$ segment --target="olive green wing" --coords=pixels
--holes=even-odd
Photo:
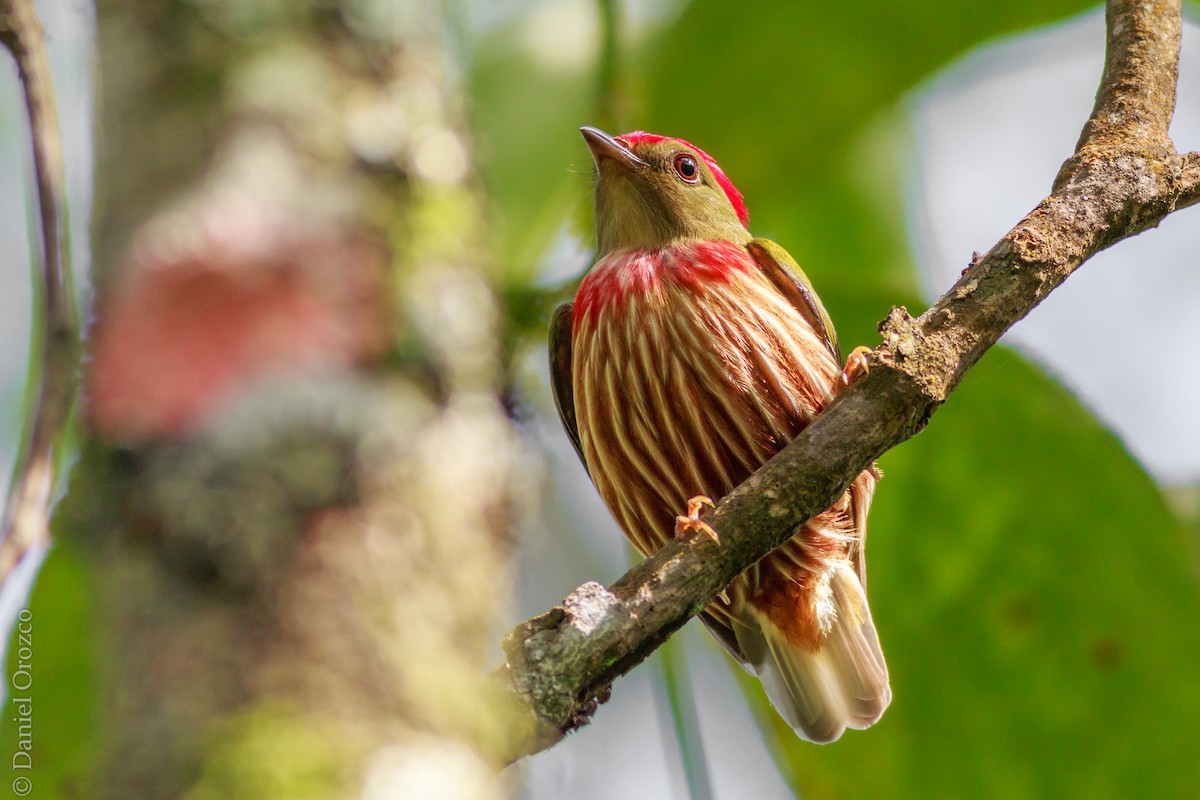
[[[557,409],[564,428],[586,470],[587,462],[583,455],[576,414],[573,394],[572,341],[572,321],[573,303],[566,303],[559,306],[552,315],[549,327],[549,352],[551,385]]]
[[[808,279],[796,262],[783,247],[767,239],[753,239],[747,245],[747,249],[754,260],[781,293],[788,298],[812,326],[816,330],[822,333],[831,352],[839,363],[843,360],[833,323]]]

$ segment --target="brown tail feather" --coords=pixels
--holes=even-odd
[[[759,655],[752,660],[772,704],[802,737],[819,744],[837,740],[847,727],[858,729],[866,728],[878,720],[890,702],[891,695],[886,666],[863,590],[856,574],[849,564],[841,563],[831,567],[826,575],[829,582],[829,599],[834,613],[820,647],[816,651],[796,646],[765,616],[753,610],[757,629],[739,631],[743,653]]]

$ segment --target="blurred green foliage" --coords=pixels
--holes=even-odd
[[[41,569],[32,596],[26,604],[29,640],[23,640],[20,629],[15,630],[7,652],[5,722],[0,728],[0,749],[7,759],[20,750],[22,731],[17,715],[20,701],[29,698],[31,707],[29,737],[32,747],[32,769],[11,771],[10,778],[27,777],[32,783],[32,797],[54,798],[79,796],[82,781],[90,769],[98,739],[93,735],[100,720],[97,705],[97,678],[93,665],[93,632],[86,572],[71,543],[56,543]],[[14,684],[23,644],[33,652],[28,664],[29,688],[21,691],[25,678]]]
[[[1187,534],[1145,472],[1074,397],[1016,354],[999,347],[979,364],[923,434],[888,454],[871,522],[870,595],[890,665],[895,699],[880,725],[822,749],[800,741],[767,709],[756,681],[745,679],[787,781],[803,797],[1194,797],[1200,778],[1195,752],[1199,727],[1200,595]],[[663,28],[641,36],[621,52],[620,98],[596,101],[594,74],[538,68],[516,26],[496,32],[476,53],[471,97],[485,158],[485,176],[503,232],[501,258],[510,284],[527,287],[547,246],[589,203],[590,163],[575,129],[614,108],[638,110],[617,125],[689,138],[716,156],[748,198],[754,232],[782,242],[810,274],[848,345],[878,341],[874,328],[892,303],[921,308],[903,221],[897,144],[907,133],[898,112],[905,95],[938,69],[985,41],[1050,24],[1093,6],[1078,2],[1032,0],[995,4],[855,2],[740,4],[696,0]],[[526,307],[514,323],[536,337],[545,323]]]
[[[891,672],[895,700],[881,722],[867,733],[849,733],[835,746],[815,748],[775,725],[781,766],[792,785],[809,797],[1193,797],[1200,775],[1194,756],[1200,713],[1198,610],[1200,593],[1184,533],[1144,472],[1073,397],[1008,350],[995,350],[982,361],[925,431],[881,460],[886,474],[872,511],[869,553],[869,593]],[[763,720],[770,712],[758,701]]]

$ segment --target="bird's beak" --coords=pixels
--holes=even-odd
[[[580,130],[591,152],[597,168],[601,167],[602,161],[609,159],[626,169],[633,169],[647,166],[646,162],[633,153],[624,142],[594,127],[584,126]]]

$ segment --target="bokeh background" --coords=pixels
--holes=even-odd
[[[821,748],[800,741],[770,713],[760,692],[694,625],[618,685],[592,724],[553,749],[509,770],[523,798],[1190,797],[1200,793],[1200,596],[1196,554],[1200,525],[1200,377],[1186,365],[1200,317],[1200,212],[1192,209],[1096,258],[1020,325],[974,369],[924,433],[887,454],[871,520],[869,592],[891,672],[895,701],[878,726]],[[590,159],[576,128],[589,123],[617,132],[636,128],[685,137],[714,155],[747,197],[753,232],[779,241],[804,265],[848,345],[877,342],[875,326],[893,303],[920,310],[1043,196],[1090,110],[1103,59],[1103,14],[1092,4],[1049,0],[970,5],[940,0],[911,4],[864,0],[837,4],[584,0],[466,0],[447,4],[449,47],[471,117],[494,230],[514,407],[529,441],[543,453],[539,512],[525,521],[513,574],[523,617],[542,611],[585,580],[613,581],[631,557],[558,426],[546,379],[545,319],[590,264]],[[29,322],[28,241],[32,223],[25,130],[15,76],[5,74],[0,88],[0,467],[9,467],[20,433]],[[90,169],[91,10],[84,4],[44,3],[64,124],[76,269],[85,275]],[[1184,34],[1179,107],[1172,133],[1180,150],[1200,148],[1200,30],[1190,22]],[[82,618],[83,591],[62,564],[42,577],[61,583],[61,609],[40,613],[48,662]],[[38,737],[70,736],[75,720],[47,720]],[[0,600],[10,616],[23,598],[12,586]],[[60,669],[82,669],[63,646]],[[1184,7],[1194,24],[1200,5]]]

